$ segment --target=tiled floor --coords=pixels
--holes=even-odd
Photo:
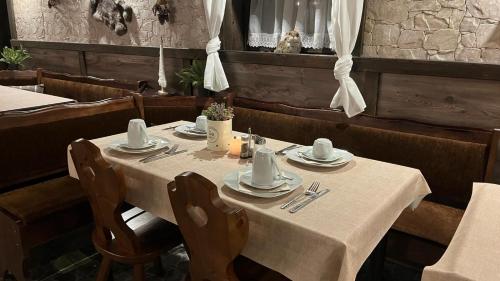
[[[90,228],[85,228],[65,236],[35,249],[32,255],[32,262],[31,266],[34,280],[45,281],[88,281],[95,280],[101,258],[95,251],[90,240]],[[184,280],[185,275],[188,270],[188,257],[182,245],[179,246],[162,255],[162,263],[165,273],[162,277],[157,274],[152,266],[148,266],[146,272],[148,281],[179,281]],[[402,266],[391,262],[386,262],[384,270],[384,281],[419,281],[421,275],[420,271]],[[128,265],[115,264],[113,267],[113,274],[114,280],[125,281],[131,280],[131,269]],[[357,281],[369,280],[366,273],[363,268],[358,275]]]

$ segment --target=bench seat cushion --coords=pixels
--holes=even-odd
[[[25,224],[36,221],[37,219],[45,217],[73,206],[87,201],[86,195],[80,185],[79,180],[66,176],[29,186],[9,192],[0,195],[0,209],[19,219]]]
[[[465,210],[463,210],[423,200],[418,208],[413,211],[409,209],[405,210],[398,219],[393,226],[393,229],[409,234],[430,240],[441,244],[445,246],[449,245],[450,242],[461,220]]]

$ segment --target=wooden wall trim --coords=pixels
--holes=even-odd
[[[459,78],[495,80],[500,82],[500,65],[456,62],[412,60],[379,58],[357,57],[354,60],[353,72],[371,72],[448,77]],[[327,69],[332,69],[338,57],[330,55],[302,54],[278,54],[262,52],[224,50],[219,52],[223,63],[236,63],[270,65],[293,67]],[[10,40],[13,46],[22,45],[27,48],[64,50],[131,55],[158,57],[158,47],[152,47],[125,46],[79,43],[48,42],[38,41]],[[183,59],[203,59],[207,56],[204,49],[185,49],[165,48],[165,57]]]
[[[22,45],[27,48],[61,50],[78,51],[100,53],[106,53],[154,57],[158,57],[159,55],[158,47],[127,46],[119,45],[94,44],[86,43],[74,43],[56,42],[38,41],[16,40],[11,40],[12,45],[17,46]],[[197,49],[188,49],[164,48],[164,54],[166,58],[191,59],[206,59],[206,54],[205,50]]]

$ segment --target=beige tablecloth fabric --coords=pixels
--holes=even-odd
[[[434,265],[425,268],[422,279],[424,281],[496,281],[500,280],[500,186],[498,185],[483,183],[475,183],[472,197],[459,226],[448,248],[442,258]]]
[[[137,162],[142,156],[117,155],[107,149],[103,149],[105,159],[122,167],[127,177],[127,201],[171,222],[176,222],[169,202],[167,185],[177,175],[186,171],[193,171],[206,177],[219,186],[221,198],[228,204],[246,209],[250,223],[249,240],[242,254],[257,262],[281,273],[293,280],[307,281],[322,280],[354,280],[358,271],[363,263],[404,209],[413,204],[414,208],[430,190],[421,172],[415,169],[357,157],[349,164],[341,168],[329,169],[310,168],[290,163],[281,156],[279,162],[282,169],[292,171],[302,176],[306,187],[316,180],[321,182],[321,188],[330,188],[331,192],[295,214],[280,209],[279,206],[305,189],[300,188],[290,195],[276,199],[258,199],[234,192],[223,186],[223,178],[226,173],[249,165],[248,161],[230,157],[222,153],[211,152],[206,149],[206,140],[186,139],[180,137],[171,130],[161,130],[173,124],[185,124],[185,121],[148,128],[151,135],[167,137],[171,142],[180,144],[179,150],[188,149],[186,153],[145,164]],[[126,138],[125,133],[92,141],[100,147],[105,148],[114,140]],[[289,143],[268,139],[267,146],[276,150],[288,147]],[[70,168],[72,176],[77,177],[74,168]],[[69,166],[74,165],[69,157]]]
[[[28,91],[4,86],[0,86],[0,113],[9,111],[18,110],[24,110],[42,107],[52,105],[68,103],[74,102],[74,100],[61,97],[38,93]]]

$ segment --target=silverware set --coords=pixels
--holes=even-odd
[[[165,158],[171,156],[187,152],[187,150],[183,150],[177,151],[179,145],[177,144],[165,151],[162,151],[158,153],[151,155],[145,158],[139,160],[139,162],[146,163],[150,163],[150,162]]]
[[[315,200],[324,195],[330,191],[329,189],[325,189],[320,191],[318,191],[320,184],[320,182],[314,181],[308,189],[306,189],[304,193],[300,194],[280,207],[282,209],[286,209],[291,206],[294,205],[289,211],[291,213],[295,213],[297,212]]]

